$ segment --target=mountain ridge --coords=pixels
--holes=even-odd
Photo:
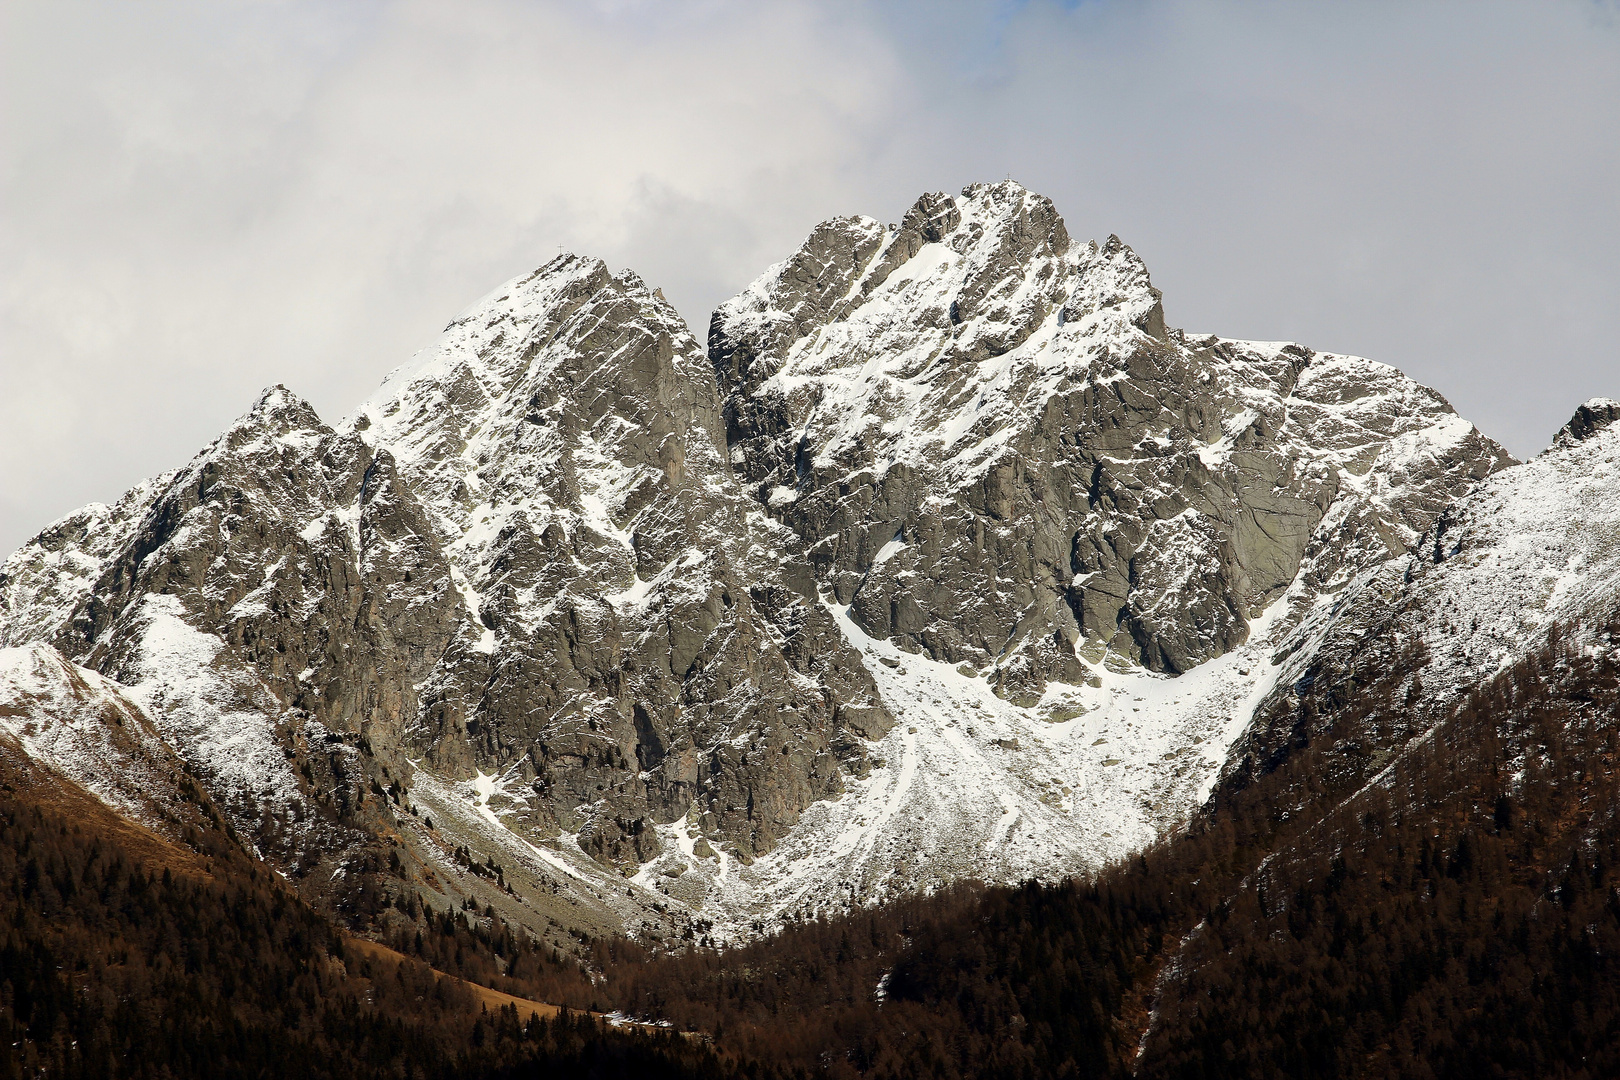
[[[64,656],[131,686],[173,747],[214,786],[235,827],[326,904],[368,885],[449,907],[469,899],[544,934],[565,923],[668,941],[690,934],[746,936],[784,916],[836,911],[966,876],[1008,881],[1094,871],[1183,822],[1231,772],[1228,747],[1270,746],[1297,695],[1290,688],[1345,631],[1335,605],[1378,570],[1411,557],[1459,496],[1512,461],[1432,392],[1379,363],[1286,345],[1190,336],[1170,326],[1143,264],[1123,242],[1076,244],[1050,202],[1009,182],[922,196],[898,225],[834,218],[713,316],[706,346],[639,276],[565,254],[491,292],[335,427],[277,387],[188,466],[49,527],[4,564],[0,645],[52,641]],[[463,849],[504,866],[506,886],[472,873]]]

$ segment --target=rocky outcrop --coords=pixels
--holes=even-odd
[[[890,723],[868,676],[817,603],[793,536],[764,519],[734,484],[726,457],[720,397],[703,352],[672,308],[631,273],[612,274],[600,261],[564,256],[500,290],[449,326],[441,343],[360,410],[350,427],[372,445],[392,451],[412,488],[423,494],[482,635],[457,641],[426,684],[424,710],[411,742],[448,774],[500,773],[532,836],[577,834],[579,845],[604,862],[632,867],[661,850],[655,827],[687,818],[696,832],[747,857],[770,848],[807,805],[842,791],[844,771],[865,771],[864,739],[880,736]]]
[[[1318,590],[1410,547],[1447,499],[1510,459],[1433,393],[1383,365],[1291,346],[1233,342],[1167,330],[1160,296],[1139,258],[1113,236],[1103,245],[1073,243],[1050,201],[1009,182],[922,197],[898,227],[850,217],[821,224],[800,250],[714,314],[708,350],[726,392],[727,434],[736,468],[763,506],[805,540],[816,575],[866,633],[987,673],[1004,697],[1034,703],[1049,680],[1077,684],[1104,655],[1169,673],[1184,672],[1246,640],[1249,622],[1304,572]]]
[[[1581,405],[1568,423],[1560,431],[1554,442],[1554,447],[1560,447],[1586,439],[1607,427],[1620,417],[1620,402],[1607,398],[1593,398]]]

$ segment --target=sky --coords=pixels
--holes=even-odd
[[[1052,198],[1077,239],[1119,235],[1147,261],[1173,327],[1371,356],[1441,390],[1459,411],[1522,458],[1541,449],[1585,398],[1620,395],[1620,0],[1280,3],[759,0],[438,0],[208,0],[198,3],[0,2],[0,553],[87,501],[111,501],[138,479],[182,465],[274,383],[286,384],[335,423],[476,298],[566,249],[600,257],[661,286],[702,338],[712,308],[792,251],[818,220],[854,212],[896,222],[920,193],[1010,177]]]

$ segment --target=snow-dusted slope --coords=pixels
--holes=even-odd
[[[1609,399],[1595,399],[1585,404],[1551,447],[1531,461],[1500,473],[1442,515],[1422,548],[1410,558],[1403,604],[1427,644],[1430,660],[1425,681],[1431,693],[1470,687],[1521,654],[1555,622],[1578,623],[1609,619],[1620,606],[1620,425],[1620,405]]]
[[[1280,666],[1279,690],[1259,708],[1259,719],[1235,748],[1227,769],[1234,781],[1278,758],[1288,744],[1327,731],[1333,716],[1319,701],[1341,701],[1364,685],[1395,677],[1400,685],[1389,688],[1404,700],[1404,723],[1384,729],[1351,732],[1347,737],[1346,767],[1374,770],[1424,732],[1467,691],[1543,645],[1554,623],[1577,635],[1582,625],[1601,627],[1620,610],[1620,424],[1620,403],[1595,398],[1584,405],[1547,450],[1530,461],[1501,471],[1446,509],[1412,553],[1366,572],[1332,604],[1321,606],[1300,630],[1297,644]]]
[[[9,750],[88,790],[121,815],[164,832],[176,818],[183,772],[179,761],[125,687],[92,671],[67,662],[50,645],[38,643],[23,647],[0,649],[0,753]]]
[[[1087,872],[1142,847],[1185,816],[1212,782],[1226,746],[1274,679],[1263,616],[1253,641],[1180,677],[1144,671],[1098,669],[1094,686],[1052,687],[1041,708],[1022,708],[996,696],[984,680],[864,634],[837,605],[828,605],[873,670],[883,699],[901,720],[872,750],[875,766],[869,776],[848,781],[845,794],[812,807],[775,849],[748,866],[724,859],[716,866],[692,852],[697,834],[680,821],[666,830],[665,854],[643,867],[635,880],[721,916],[722,930],[737,933],[782,917],[824,913],[965,877],[1006,882]]]

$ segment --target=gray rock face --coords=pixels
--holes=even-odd
[[[1249,622],[1304,572],[1318,590],[1409,547],[1447,498],[1510,459],[1430,392],[1385,366],[1291,346],[1233,342],[1166,330],[1160,297],[1137,256],[1112,236],[1105,245],[1073,243],[1050,202],[1009,182],[921,198],[898,227],[853,217],[820,225],[801,249],[714,314],[709,351],[723,386],[732,462],[762,504],[806,542],[814,571],[865,632],[934,658],[986,671],[1004,697],[1034,702],[1050,680],[1075,684],[1105,654],[1163,672],[1184,672],[1246,640]]]
[[[391,448],[413,489],[423,493],[483,635],[456,641],[426,685],[424,711],[411,741],[449,774],[501,773],[535,837],[572,833],[601,861],[632,867],[661,850],[654,827],[688,817],[695,830],[748,856],[769,849],[808,804],[842,791],[842,770],[865,771],[863,739],[883,734],[889,722],[868,676],[817,603],[793,535],[765,520],[734,484],[726,459],[720,395],[706,359],[675,311],[631,273],[613,275],[598,261],[564,256],[505,288],[451,325],[440,345],[361,410],[351,426],[375,446]]]

